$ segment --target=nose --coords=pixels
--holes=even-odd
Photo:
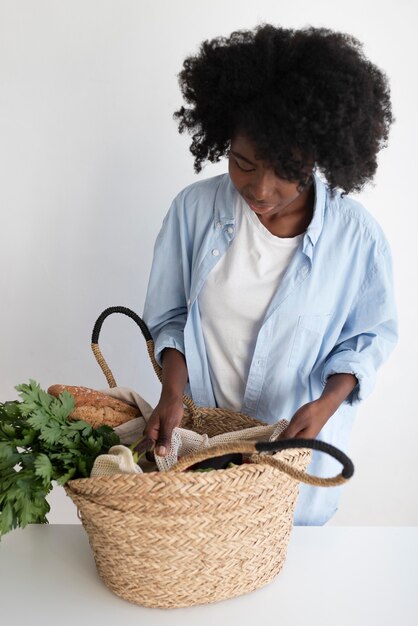
[[[250,187],[250,191],[254,201],[258,203],[264,203],[268,204],[275,195],[276,181],[276,177],[273,171],[265,169],[265,170],[258,172],[252,182]]]

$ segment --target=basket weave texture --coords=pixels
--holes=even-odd
[[[87,533],[99,575],[108,588],[117,595],[133,603],[149,607],[174,608],[215,602],[247,593],[267,584],[279,573],[285,561],[300,481],[315,485],[332,486],[345,482],[350,473],[330,479],[311,477],[306,472],[312,453],[302,440],[299,446],[268,454],[254,441],[227,443],[184,457],[167,472],[152,471],[140,474],[119,474],[70,480],[63,487],[78,508],[78,514]],[[183,396],[185,408],[181,427],[212,437],[223,433],[267,425],[255,418],[227,409],[197,407],[191,398]],[[98,347],[98,337],[103,320],[113,312],[123,313],[136,321],[146,339],[148,351],[155,371],[161,381],[161,369],[154,359],[154,345],[146,324],[132,311],[124,307],[110,307],[100,315],[93,330],[92,350],[111,388],[117,385]],[[230,452],[249,452],[251,462],[230,468],[200,473],[180,471],[197,461]]]
[[[203,473],[185,472],[152,472],[140,475],[128,474],[71,480],[64,488],[77,507],[92,548],[98,572],[104,583],[117,595],[131,602],[149,607],[174,608],[214,602],[244,594],[269,583],[280,571],[285,561],[299,486],[297,481],[270,465],[258,462],[227,469]],[[312,452],[306,449],[280,451],[274,455],[299,470],[305,471]]]

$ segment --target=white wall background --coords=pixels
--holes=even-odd
[[[375,183],[357,197],[381,223],[392,245],[401,331],[400,344],[380,373],[374,394],[361,406],[352,436],[351,455],[357,469],[345,492],[332,525],[418,525],[418,481],[415,458],[418,431],[415,395],[418,345],[416,327],[417,284],[415,254],[417,219],[416,181],[417,177],[417,85],[414,67],[418,57],[416,4],[412,0],[335,2],[331,0],[256,1],[136,0],[0,0],[0,296],[0,402],[18,398],[14,386],[33,378],[45,388],[56,382],[104,389],[108,385],[90,350],[91,331],[98,315],[108,306],[123,305],[142,313],[154,241],[173,196],[188,183],[226,171],[226,162],[208,166],[196,177],[187,136],[179,135],[171,114],[182,104],[176,76],[186,55],[196,52],[202,40],[253,26],[263,21],[287,27],[324,26],[353,34],[364,42],[366,55],[387,73],[391,84],[395,117],[388,148],[382,151]],[[151,367],[139,329],[126,316],[114,315],[105,321],[99,343],[119,385],[133,387],[153,404],[157,400],[160,386]],[[51,523],[79,523],[74,505],[57,485],[49,497]]]

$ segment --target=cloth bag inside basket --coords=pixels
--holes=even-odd
[[[112,447],[107,455],[101,455],[97,457],[92,469],[91,476],[107,475],[117,473],[142,473],[141,468],[134,462],[132,453],[128,447],[141,437],[153,410],[147,401],[132,389],[124,387],[116,387],[100,391],[110,396],[124,401],[139,408],[141,416],[114,428],[120,439],[121,445]],[[266,440],[275,441],[289,423],[284,419],[275,424],[253,427],[225,433],[212,437],[179,427],[173,429],[170,447],[166,456],[157,455],[154,450],[155,461],[159,471],[167,471],[177,463],[178,457],[188,455],[201,449],[228,442],[249,440],[256,441]]]

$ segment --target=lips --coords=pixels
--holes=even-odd
[[[249,205],[251,209],[255,210],[266,211],[271,210],[276,205],[272,204],[263,204],[257,203],[244,196],[245,202]]]
[[[246,201],[249,206],[253,211],[260,212],[267,212],[273,209],[275,205],[260,205],[253,203],[246,199]]]

